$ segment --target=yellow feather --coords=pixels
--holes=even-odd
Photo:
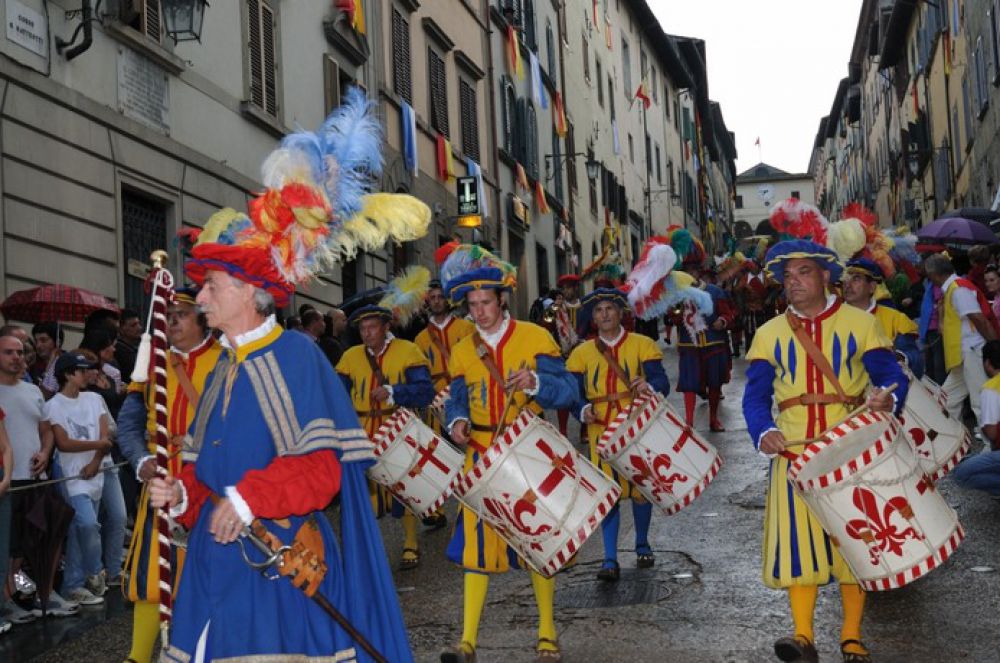
[[[217,241],[221,233],[225,231],[232,221],[243,214],[229,207],[221,209],[213,214],[206,223],[202,231],[199,235],[196,244],[208,243]]]
[[[346,258],[350,258],[360,249],[371,251],[379,250],[389,239],[399,242],[416,240],[425,235],[431,219],[431,212],[427,205],[415,197],[399,194],[374,193],[365,196],[363,208],[360,213],[344,224],[343,231],[334,241]]]

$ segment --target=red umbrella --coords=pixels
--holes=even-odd
[[[33,323],[50,321],[69,322],[83,322],[88,315],[98,310],[120,311],[119,307],[103,295],[79,288],[62,284],[52,284],[14,292],[0,304],[0,311],[7,320],[16,320]]]

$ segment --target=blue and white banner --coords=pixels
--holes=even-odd
[[[402,100],[402,119],[403,151],[404,165],[414,178],[418,176],[417,138],[415,113],[410,105],[406,102]]]

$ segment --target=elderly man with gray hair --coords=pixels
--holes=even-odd
[[[957,276],[949,257],[938,254],[926,258],[924,265],[928,280],[943,291],[939,312],[939,321],[944,352],[947,376],[942,387],[948,398],[947,406],[951,416],[960,421],[964,401],[968,396],[979,427],[980,411],[980,392],[987,379],[982,362],[982,348],[986,341],[997,338],[989,304],[984,295],[971,281]]]

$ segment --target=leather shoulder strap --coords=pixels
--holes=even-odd
[[[372,370],[376,383],[376,387],[386,384],[385,377],[373,354],[368,351],[367,347],[363,347],[362,350]]]
[[[834,387],[838,395],[846,401],[848,398],[829,362],[806,332],[797,316],[796,317],[789,309],[786,313],[786,318],[793,332],[807,354],[823,375]]]
[[[433,323],[429,323],[427,330],[432,343],[434,344],[441,355],[446,369],[450,359],[450,353],[444,341],[444,335],[446,332],[432,328]]]
[[[477,331],[472,333],[473,341],[477,356],[490,374],[492,379],[502,388],[505,386],[505,381],[491,354],[489,349]]]
[[[610,369],[616,376],[620,380],[628,387],[630,386],[630,381],[627,376],[625,371],[615,358],[608,345],[599,337],[595,339],[595,344],[597,349],[608,363]]]
[[[197,408],[200,395],[195,388],[185,370],[185,364],[180,358],[171,353],[171,360],[178,383],[185,394],[192,407]]]

